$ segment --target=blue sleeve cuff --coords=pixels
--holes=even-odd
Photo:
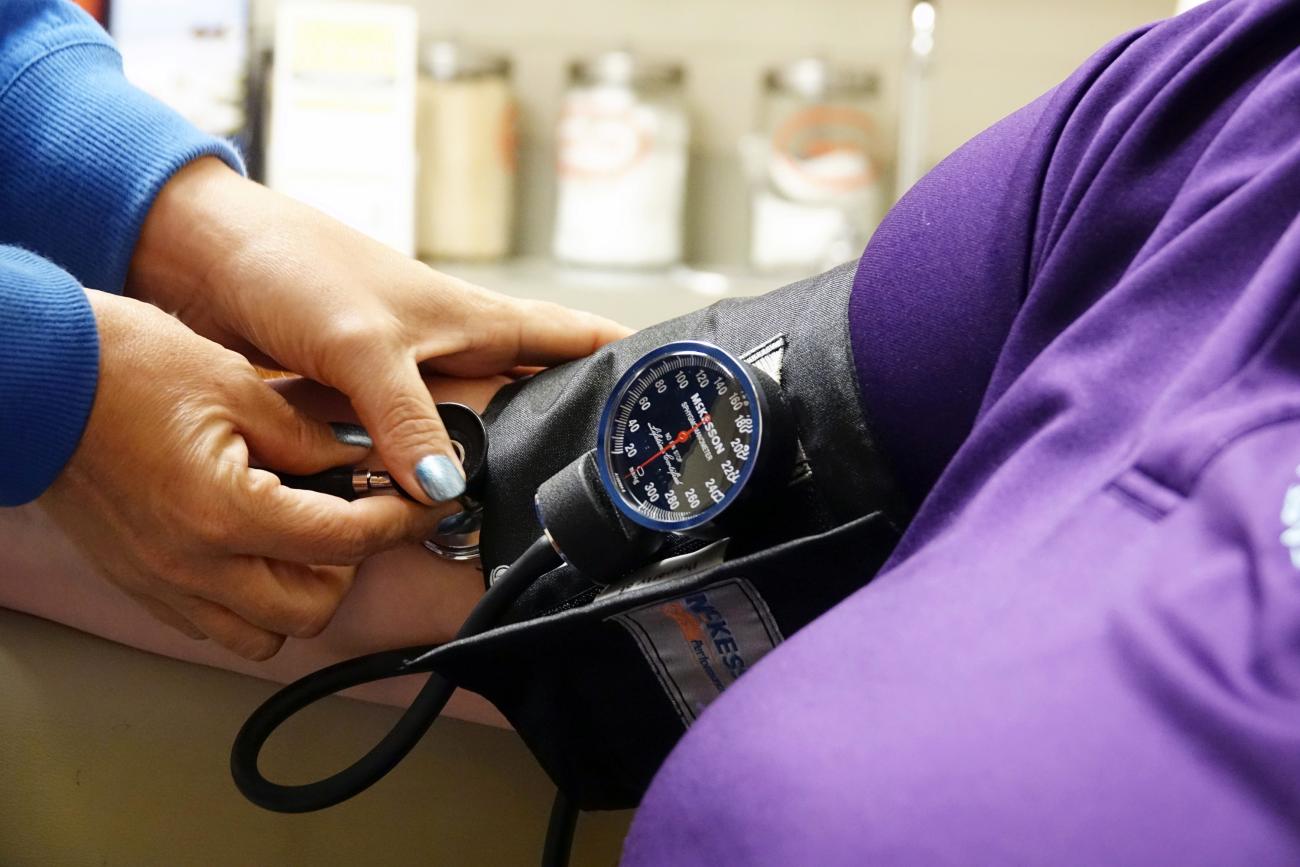
[[[120,56],[107,40],[84,39],[54,48],[26,67],[0,95],[0,240],[34,250],[75,276],[84,286],[120,293],[143,221],[158,192],[177,170],[201,156],[216,156],[243,173],[243,161],[230,143],[203,134],[169,108],[130,85],[122,75]]]
[[[83,290],[76,279],[53,264],[25,250],[0,245],[0,506],[18,506],[39,496],[52,482],[75,452],[93,403],[97,384],[99,350],[96,320]]]

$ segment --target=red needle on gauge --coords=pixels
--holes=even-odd
[[[690,428],[679,432],[675,437],[671,439],[657,452],[644,461],[626,475],[630,477],[638,470],[648,465],[663,455],[670,449],[675,446],[686,442],[694,431],[711,421],[711,415],[706,413],[701,416],[701,420]]]

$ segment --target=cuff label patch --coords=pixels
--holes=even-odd
[[[659,601],[612,617],[633,637],[685,726],[689,726],[718,695],[783,639],[767,605],[751,584],[742,578],[731,578],[673,599]]]

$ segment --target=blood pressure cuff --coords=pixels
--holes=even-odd
[[[490,434],[480,551],[486,574],[512,561],[543,533],[532,504],[537,487],[595,445],[602,406],[621,374],[646,352],[679,339],[711,342],[754,364],[778,381],[796,422],[799,458],[788,483],[723,541],[676,540],[659,561],[603,587],[565,566],[548,573],[518,598],[502,626],[443,648],[436,656],[438,672],[490,699],[513,724],[557,785],[585,809],[634,807],[674,743],[709,702],[784,639],[864,584],[887,558],[908,516],[861,411],[847,323],[854,264],[759,297],[729,300],[637,333],[590,356],[509,385],[496,396],[486,413]],[[736,725],[762,725],[762,720],[737,720]]]

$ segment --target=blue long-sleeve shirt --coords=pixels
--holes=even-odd
[[[126,83],[117,51],[103,29],[68,0],[4,0],[0,5],[0,506],[18,505],[36,497],[53,481],[75,450],[93,404],[98,376],[99,347],[95,321],[82,287],[120,293],[144,217],[158,191],[179,168],[202,155],[215,155],[241,170],[240,158],[229,144],[201,133],[168,108]]]

